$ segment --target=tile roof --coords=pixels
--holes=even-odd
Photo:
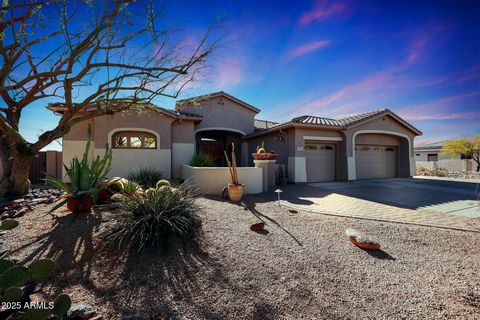
[[[341,125],[338,121],[334,119],[326,118],[315,116],[308,116],[306,115],[304,116],[299,117],[292,119],[291,123],[292,122],[297,123],[310,124],[328,126],[341,126]]]
[[[385,114],[389,114],[397,120],[416,133],[421,134],[421,132],[416,128],[388,109],[384,108],[372,111],[359,114],[338,119],[334,119],[315,116],[306,115],[294,118],[290,121],[278,124],[275,125],[269,128],[264,129],[253,134],[252,135],[260,134],[261,132],[278,127],[282,127],[293,123],[311,125],[315,125],[323,127],[327,127],[342,128],[346,129],[357,124],[362,122],[368,119],[376,117]]]
[[[255,112],[255,113],[259,113],[260,109],[257,108],[250,104],[231,95],[223,91],[217,91],[219,92],[215,92],[199,96],[197,96],[189,98],[177,100],[176,104],[176,108],[180,108],[183,104],[190,102],[197,102],[208,99],[218,97],[224,97],[236,102],[241,105]]]
[[[276,125],[278,125],[278,122],[275,122],[266,120],[254,119],[254,125],[255,129],[268,129],[275,126]]]

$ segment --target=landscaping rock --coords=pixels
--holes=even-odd
[[[96,311],[91,305],[87,304],[86,304],[76,303],[78,304],[73,304],[67,314],[67,317],[71,319],[77,319],[86,320],[90,319],[95,316],[96,312]]]
[[[55,202],[59,196],[63,194],[61,190],[48,187],[44,185],[37,185],[32,187],[32,189],[25,195],[19,198],[9,200],[5,199],[1,199],[0,204],[0,219],[16,218],[22,216],[31,211],[38,205],[47,203],[48,204]]]

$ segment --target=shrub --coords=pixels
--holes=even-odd
[[[141,168],[134,171],[128,173],[126,177],[128,181],[133,181],[137,183],[141,186],[145,188],[155,187],[157,182],[163,178],[164,174],[159,170],[155,168],[150,167],[148,168]]]
[[[168,186],[162,186],[153,192],[148,192],[144,194],[133,194],[120,204],[122,212],[118,226],[114,228],[108,238],[110,242],[116,243],[120,248],[125,247],[129,249],[135,249],[139,251],[148,250],[164,250],[169,248],[175,244],[187,244],[195,243],[198,239],[201,233],[201,221],[197,213],[199,209],[195,202],[195,195],[192,189],[185,183],[176,188]]]
[[[191,160],[189,164],[194,167],[212,167],[215,165],[211,156],[207,154],[203,153],[199,153],[195,155],[194,155]]]
[[[96,157],[89,163],[88,156],[91,144],[91,124],[88,127],[88,141],[81,160],[76,157],[73,158],[69,166],[64,164],[65,171],[70,180],[69,184],[64,183],[61,178],[50,176],[46,178],[46,182],[64,191],[67,195],[60,200],[51,210],[51,212],[59,208],[69,201],[89,197],[93,197],[94,202],[97,202],[98,193],[101,186],[101,180],[107,175],[111,168],[112,160],[112,152],[107,143],[103,159],[98,156]]]

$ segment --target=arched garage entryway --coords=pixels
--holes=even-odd
[[[353,152],[355,167],[356,179],[384,178],[401,177],[406,177],[410,176],[410,139],[406,136],[392,132],[360,131],[353,136],[353,144],[354,148]]]
[[[241,146],[243,133],[229,130],[213,129],[198,130],[195,135],[196,143],[196,153],[203,153],[211,156],[216,166],[221,166],[219,167],[227,166],[226,160],[224,154],[225,150],[230,157],[232,143],[235,143],[235,149],[237,165],[241,165]]]

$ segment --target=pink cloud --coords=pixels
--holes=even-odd
[[[303,55],[313,51],[316,50],[323,48],[329,45],[332,42],[329,40],[317,40],[319,41],[314,41],[300,46],[295,48],[289,52],[286,56],[287,60],[289,60],[297,58]]]
[[[299,22],[300,25],[303,26],[307,25],[316,20],[323,21],[328,19],[343,12],[347,9],[347,5],[344,3],[336,1],[335,2],[331,2],[324,0],[318,0],[313,10],[306,12],[300,17]]]
[[[220,89],[234,86],[239,84],[245,79],[244,73],[242,68],[242,64],[240,59],[235,57],[230,57],[225,59],[217,65],[215,75],[215,85]]]
[[[406,120],[418,120],[416,121],[425,120],[439,120],[470,119],[480,117],[480,112],[468,112],[464,113],[445,113],[429,114],[423,115],[415,113],[407,114],[401,114],[402,118]]]

